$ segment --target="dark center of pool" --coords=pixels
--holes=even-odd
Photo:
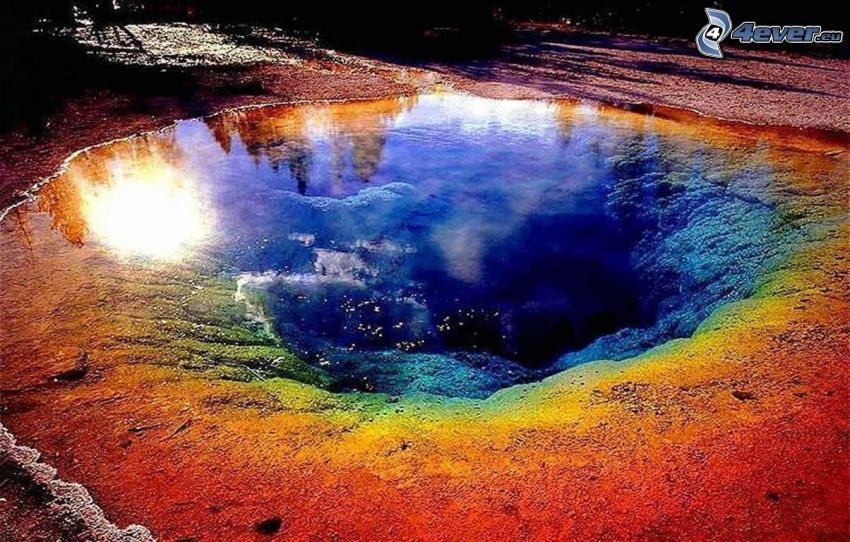
[[[201,121],[182,121],[173,130],[140,138],[127,155],[101,166],[115,186],[125,183],[129,188],[115,193],[133,203],[149,192],[134,190],[139,155],[159,165],[147,184],[160,184],[176,210],[164,212],[159,240],[134,234],[124,218],[109,223],[122,198],[104,199],[87,218],[90,231],[110,223],[100,241],[156,255],[183,248],[219,263],[223,273],[236,278],[239,298],[253,319],[260,321],[306,361],[333,374],[340,388],[398,393],[427,392],[461,396],[484,396],[508,385],[533,380],[587,360],[627,358],[671,338],[686,336],[719,304],[750,294],[757,273],[778,256],[791,235],[770,203],[759,200],[757,188],[770,180],[771,168],[756,154],[735,157],[692,135],[657,129],[652,118],[600,110],[590,106],[534,101],[499,101],[453,94],[374,102],[269,108],[226,113]],[[162,171],[173,171],[180,187],[192,179],[193,200],[202,201],[210,238],[193,248],[200,220],[171,221],[180,212],[182,192],[172,190]]]

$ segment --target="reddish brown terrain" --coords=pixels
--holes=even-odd
[[[0,533],[12,533],[10,540],[50,540],[97,535],[94,540],[146,540],[144,531],[119,529],[138,522],[163,540],[317,540],[509,540],[850,540],[848,374],[850,327],[846,178],[850,110],[847,60],[730,48],[724,61],[700,58],[691,42],[574,33],[555,28],[528,27],[495,57],[463,63],[397,63],[315,50],[291,63],[164,67],[163,91],[141,97],[127,89],[96,87],[62,101],[39,134],[21,129],[0,133],[0,206],[8,207],[80,149],[226,108],[281,102],[380,98],[445,88],[499,98],[560,98],[599,101],[665,117],[658,130],[705,137],[710,144],[748,154],[766,148],[767,161],[783,174],[763,192],[801,226],[817,232],[785,263],[761,277],[757,295],[719,309],[695,334],[622,364],[594,363],[566,371],[537,384],[508,389],[475,404],[344,397],[287,381],[261,384],[214,378],[151,359],[159,353],[133,349],[120,338],[150,332],[146,311],[179,310],[183,285],[147,285],[149,277],[124,271],[102,277],[88,272],[82,251],[67,250],[68,261],[43,257],[26,275],[0,265],[1,301],[16,308],[0,320],[7,359],[2,361],[3,421],[19,440],[0,432]],[[51,328],[38,318],[56,307],[78,316]],[[38,256],[60,252],[65,240],[39,241],[26,248]],[[10,233],[3,248],[25,260],[19,240]],[[55,479],[52,465],[61,479],[83,484],[93,496]],[[231,292],[207,288],[216,299],[231,299]],[[66,287],[41,288],[60,274]],[[18,344],[37,337],[31,353]]]

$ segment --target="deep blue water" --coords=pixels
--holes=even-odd
[[[278,335],[306,359],[336,376],[342,388],[401,393],[419,391],[464,396],[484,396],[504,386],[535,379],[590,359],[622,359],[671,338],[688,335],[720,303],[749,294],[757,272],[776,257],[790,234],[769,204],[734,187],[743,178],[747,188],[767,181],[772,170],[755,154],[729,173],[723,169],[727,156],[703,141],[655,134],[650,120],[639,126],[588,107],[528,101],[501,101],[459,96],[428,96],[380,105],[313,106],[226,114],[209,120],[180,123],[174,138],[185,166],[197,173],[215,207],[220,238],[216,247],[240,282],[240,290],[264,298]]]

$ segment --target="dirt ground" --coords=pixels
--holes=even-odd
[[[845,132],[850,131],[850,104],[847,99],[850,64],[847,60],[809,57],[758,50],[724,47],[726,58],[721,60],[702,57],[696,53],[694,43],[680,40],[649,40],[637,37],[571,33],[555,28],[530,28],[520,34],[518,43],[505,46],[498,58],[451,66],[435,64],[428,67],[438,72],[458,78],[461,87],[496,95],[512,96],[512,85],[526,89],[524,94],[585,99],[620,105],[661,106],[688,110],[711,117],[762,125],[788,126]]]

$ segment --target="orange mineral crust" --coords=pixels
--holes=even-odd
[[[169,233],[174,244],[166,255],[157,248],[143,264],[121,251],[148,251],[151,238],[117,231],[97,206],[128,195],[141,205],[195,191],[181,157],[160,139],[137,148],[127,141],[81,155],[31,203],[12,210],[2,222],[0,275],[2,316],[2,422],[22,444],[38,449],[64,480],[82,483],[115,524],[142,523],[160,540],[236,541],[263,540],[845,540],[850,532],[848,360],[850,356],[850,282],[846,144],[748,131],[741,139],[731,127],[594,109],[559,103],[556,120],[571,127],[591,113],[601,122],[682,140],[673,157],[690,160],[696,148],[726,149],[730,159],[718,176],[733,179],[745,156],[755,156],[773,172],[769,182],[746,192],[779,209],[787,225],[801,233],[788,253],[758,276],[752,295],[720,305],[689,337],[672,339],[628,360],[586,362],[538,381],[507,387],[485,398],[337,391],[324,371],[302,361],[281,339],[244,323],[253,314],[236,294],[237,283],[208,252],[182,261],[178,254],[201,250],[217,217],[200,190],[186,212],[195,221]],[[257,147],[292,133],[303,139],[305,111],[290,112],[257,109],[206,121],[219,141],[229,141],[233,133]],[[357,104],[323,106],[321,118],[340,135],[355,122],[372,136],[353,140],[361,169],[375,170],[386,119],[411,106],[408,102],[365,104],[367,120],[357,114]],[[138,178],[122,178],[127,170],[146,172]],[[150,188],[140,200],[134,182]]]

